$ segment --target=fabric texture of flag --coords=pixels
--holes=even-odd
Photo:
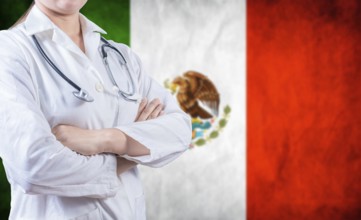
[[[292,0],[155,0],[151,1],[129,0],[92,0],[83,8],[83,13],[109,33],[104,37],[128,44],[130,39],[131,47],[140,57],[149,74],[173,94],[184,110],[192,116],[193,134],[193,147],[173,163],[160,169],[140,167],[147,201],[147,216],[149,220],[167,220],[172,219],[203,220],[306,220],[310,219],[361,220],[361,6],[361,0]],[[2,30],[14,23],[9,17],[17,18],[31,1],[16,3],[5,0],[0,14]],[[9,207],[9,188],[4,171],[0,168],[1,190],[0,217],[7,218]],[[10,16],[10,7],[21,8]]]
[[[234,0],[225,2],[217,0],[187,1],[177,1],[159,0],[157,1],[131,1],[131,47],[140,57],[146,70],[160,83],[164,83],[166,88],[170,89],[184,110],[192,116],[193,138],[193,147],[173,163],[158,170],[142,167],[141,172],[147,198],[147,211],[149,219],[245,219],[245,165],[246,161],[245,142],[245,97],[246,92],[245,63],[245,30],[246,26],[244,1]]]
[[[289,1],[285,0],[273,1],[252,0],[247,2],[247,167],[247,219],[361,219],[361,98],[360,9],[360,1],[329,1],[325,0],[315,1]]]
[[[146,4],[132,1],[132,47],[139,52],[149,70],[160,82],[198,64],[197,69],[209,75],[220,88],[220,93],[235,98],[227,100],[230,106],[243,102],[241,93],[233,92],[233,86],[246,88],[247,98],[246,117],[247,129],[234,130],[222,133],[218,140],[240,138],[232,141],[233,149],[238,149],[246,139],[242,132],[246,132],[247,142],[245,150],[247,173],[236,171],[243,164],[244,154],[222,157],[225,161],[234,159],[240,162],[233,169],[217,166],[210,171],[205,167],[198,170],[203,178],[195,179],[192,175],[210,158],[207,154],[217,147],[224,150],[227,143],[217,142],[189,152],[170,168],[145,174],[146,192],[148,196],[148,213],[151,219],[185,219],[235,219],[289,219],[361,219],[361,213],[361,126],[360,19],[360,1],[263,1],[199,1],[158,1]],[[242,193],[241,198],[247,197],[246,201],[237,203],[238,199],[222,200],[221,192],[227,191],[227,183],[221,184],[207,176],[214,174],[229,181],[239,183],[239,189],[230,188],[235,197]],[[241,54],[247,47],[246,70],[247,86],[233,82],[243,78],[242,72],[236,68],[240,65],[245,68],[243,57],[229,54]],[[242,13],[246,13],[246,47],[237,47],[238,43],[244,41],[241,34],[234,38],[236,33],[245,28],[242,19]],[[214,71],[220,60],[223,70],[234,67],[232,71]],[[235,181],[240,177],[247,182],[247,190],[243,191],[244,184]],[[201,201],[196,197],[205,191],[208,196]],[[232,173],[233,178],[224,174],[219,176],[220,171]],[[230,47],[217,48],[219,41]],[[217,153],[211,156],[214,160],[222,154]],[[198,193],[191,189],[197,185]],[[186,167],[186,172],[176,173]],[[195,161],[194,155],[200,156]],[[241,9],[245,4],[247,10]]]

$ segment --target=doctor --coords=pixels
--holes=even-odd
[[[140,164],[153,167],[161,167],[177,158],[187,149],[191,139],[191,129],[190,118],[180,110],[176,102],[170,94],[146,74],[138,57],[126,45],[101,40],[100,34],[106,34],[103,30],[78,12],[87,0],[35,0],[35,4],[21,23],[12,29],[0,32],[0,153],[11,188],[11,208],[10,219],[145,219],[145,204],[143,192],[136,164]],[[83,100],[73,95],[75,88],[66,81],[44,57],[41,50],[45,53],[49,60],[69,79],[84,91],[88,101]],[[107,42],[117,49],[119,53],[109,47],[105,49],[107,58],[105,63],[101,48]],[[36,45],[34,37],[40,46]]]

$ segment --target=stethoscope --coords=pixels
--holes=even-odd
[[[136,94],[135,87],[135,83],[133,78],[131,74],[126,60],[121,52],[117,48],[112,45],[105,39],[101,36],[101,40],[104,44],[101,46],[100,51],[106,70],[113,84],[117,89],[118,95],[123,97],[126,101],[139,102],[138,97],[130,98]],[[130,92],[126,92],[120,89],[114,78],[113,74],[109,66],[107,59],[108,55],[105,48],[109,48],[116,52],[121,58],[121,60],[118,59],[121,65],[125,65],[126,70],[130,79],[132,88]],[[77,90],[73,92],[74,96],[83,101],[88,102],[93,102],[94,98],[84,89],[83,89],[66,76],[50,59],[45,52],[41,46],[35,35],[32,35],[32,38],[41,55],[46,61],[58,74],[63,79],[75,89]]]

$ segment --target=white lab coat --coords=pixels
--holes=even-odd
[[[126,158],[147,166],[160,167],[174,160],[187,149],[191,139],[191,129],[190,118],[180,109],[172,96],[146,74],[137,56],[125,45],[111,42],[122,52],[129,64],[130,71],[135,81],[137,95],[148,99],[159,98],[165,106],[165,114],[156,119],[140,122],[134,122],[139,104],[127,101],[118,97],[104,66],[99,52],[100,36],[104,31],[81,15],[81,21],[86,53],[85,55],[71,40],[68,36],[51,22],[35,5],[24,22],[12,30],[0,31],[0,153],[11,188],[12,197],[10,219],[145,219],[145,205],[143,191],[136,167],[118,176],[116,174],[116,156],[112,154],[101,154],[93,156],[82,156],[63,146],[51,132],[51,128],[63,123],[89,129],[117,128],[150,149],[151,154],[146,156],[132,157],[125,155]],[[49,57],[67,76],[91,94],[96,101],[89,103],[83,102],[73,96],[74,89],[60,77],[46,62],[40,54],[30,36],[35,34]],[[115,78],[123,89],[128,89],[130,85],[122,80],[126,73],[121,65],[111,61]]]

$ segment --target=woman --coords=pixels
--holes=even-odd
[[[102,40],[100,34],[105,32],[78,12],[87,0],[35,0],[35,4],[22,22],[12,29],[0,32],[0,153],[11,187],[12,194],[10,219],[145,219],[145,202],[136,164],[140,164],[153,167],[160,167],[172,161],[188,148],[191,138],[191,127],[189,117],[181,111],[172,96],[146,74],[137,56],[125,45]],[[79,86],[84,93],[77,91],[65,80],[60,75],[47,59],[51,61],[63,74]],[[110,47],[115,47],[119,53]],[[106,61],[111,72],[107,68]]]

